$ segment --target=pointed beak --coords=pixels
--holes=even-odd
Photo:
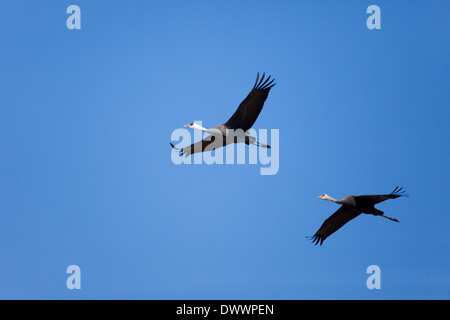
[[[317,196],[316,198],[321,199],[321,196]]]
[[[184,125],[183,127],[188,127],[188,125]]]

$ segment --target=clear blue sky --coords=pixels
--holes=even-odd
[[[448,1],[91,1],[4,1],[0,1],[0,174],[0,299],[446,299],[450,298],[449,205],[450,174],[449,85],[450,38]],[[226,121],[252,88],[258,70],[277,78],[254,129],[280,129],[280,162],[278,175],[260,176],[260,165],[173,165],[169,143],[172,131],[198,119],[208,128]],[[339,206],[315,198],[324,192],[338,199],[350,194],[388,193],[397,185],[404,186],[411,197],[387,201],[377,207],[400,220],[400,224],[364,214],[328,238],[320,248],[306,241]],[[66,289],[66,268],[73,263],[81,268],[81,290]],[[73,3],[81,7],[81,30],[66,29],[67,7]],[[381,30],[368,30],[366,8],[373,3],[381,7]],[[368,290],[366,268],[372,264],[381,267],[381,290]]]

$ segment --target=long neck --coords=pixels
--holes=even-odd
[[[222,135],[222,132],[216,127],[209,129],[207,129],[199,125],[193,128],[199,130],[200,130],[210,134],[213,135]]]
[[[205,128],[198,124],[195,124],[195,126],[193,126],[193,129],[199,130],[201,131],[208,132],[208,129]]]
[[[335,203],[342,204],[342,200],[338,200],[333,198],[329,196],[324,200],[327,200]]]

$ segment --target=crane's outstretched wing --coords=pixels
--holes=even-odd
[[[357,210],[352,207],[346,205],[342,205],[336,212],[326,219],[318,231],[313,235],[315,236],[310,237],[313,243],[322,245],[323,241],[330,235],[335,232],[348,222],[358,216],[361,212]]]
[[[235,129],[233,130],[241,129],[245,132],[252,127],[260,113],[263,107],[264,103],[268,96],[270,89],[276,84],[272,84],[273,78],[269,83],[270,75],[264,82],[265,72],[258,83],[260,73],[258,73],[254,87],[245,99],[241,103],[236,111],[233,115],[225,124],[229,129]]]
[[[184,156],[186,157],[192,154],[200,152],[209,151],[225,146],[225,142],[217,136],[215,135],[209,135],[203,139],[187,147],[185,147],[181,149],[176,148],[171,142],[170,144],[174,150],[179,150],[180,152],[180,156]]]
[[[367,195],[355,196],[357,202],[361,203],[364,202],[368,204],[369,205],[374,205],[389,199],[395,199],[403,196],[404,197],[408,197],[408,196],[403,189],[403,187],[399,187],[397,186],[390,194],[380,195]]]

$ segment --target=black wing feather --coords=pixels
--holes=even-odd
[[[260,113],[263,107],[264,103],[268,96],[270,89],[275,85],[273,78],[269,83],[270,75],[264,82],[265,76],[264,72],[260,80],[258,72],[254,87],[245,99],[241,103],[236,111],[232,116],[225,124],[227,128],[236,130],[241,128],[244,132],[252,127]]]
[[[408,197],[408,196],[405,192],[402,187],[397,186],[390,194],[378,195],[367,195],[355,196],[357,202],[361,203],[365,203],[369,205],[374,205],[389,199],[395,199],[401,197]]]
[[[361,212],[350,206],[342,205],[337,211],[324,221],[324,222],[317,232],[310,238],[315,245],[319,244],[322,245],[323,241],[332,234],[338,230],[349,221],[357,217]]]
[[[214,135],[209,135],[203,139],[187,147],[185,147],[181,149],[176,149],[173,145],[171,144],[172,148],[173,148],[177,150],[180,150],[180,156],[184,156],[186,157],[190,155],[195,153],[207,151],[211,151],[220,147],[224,147],[224,141],[218,137]]]

